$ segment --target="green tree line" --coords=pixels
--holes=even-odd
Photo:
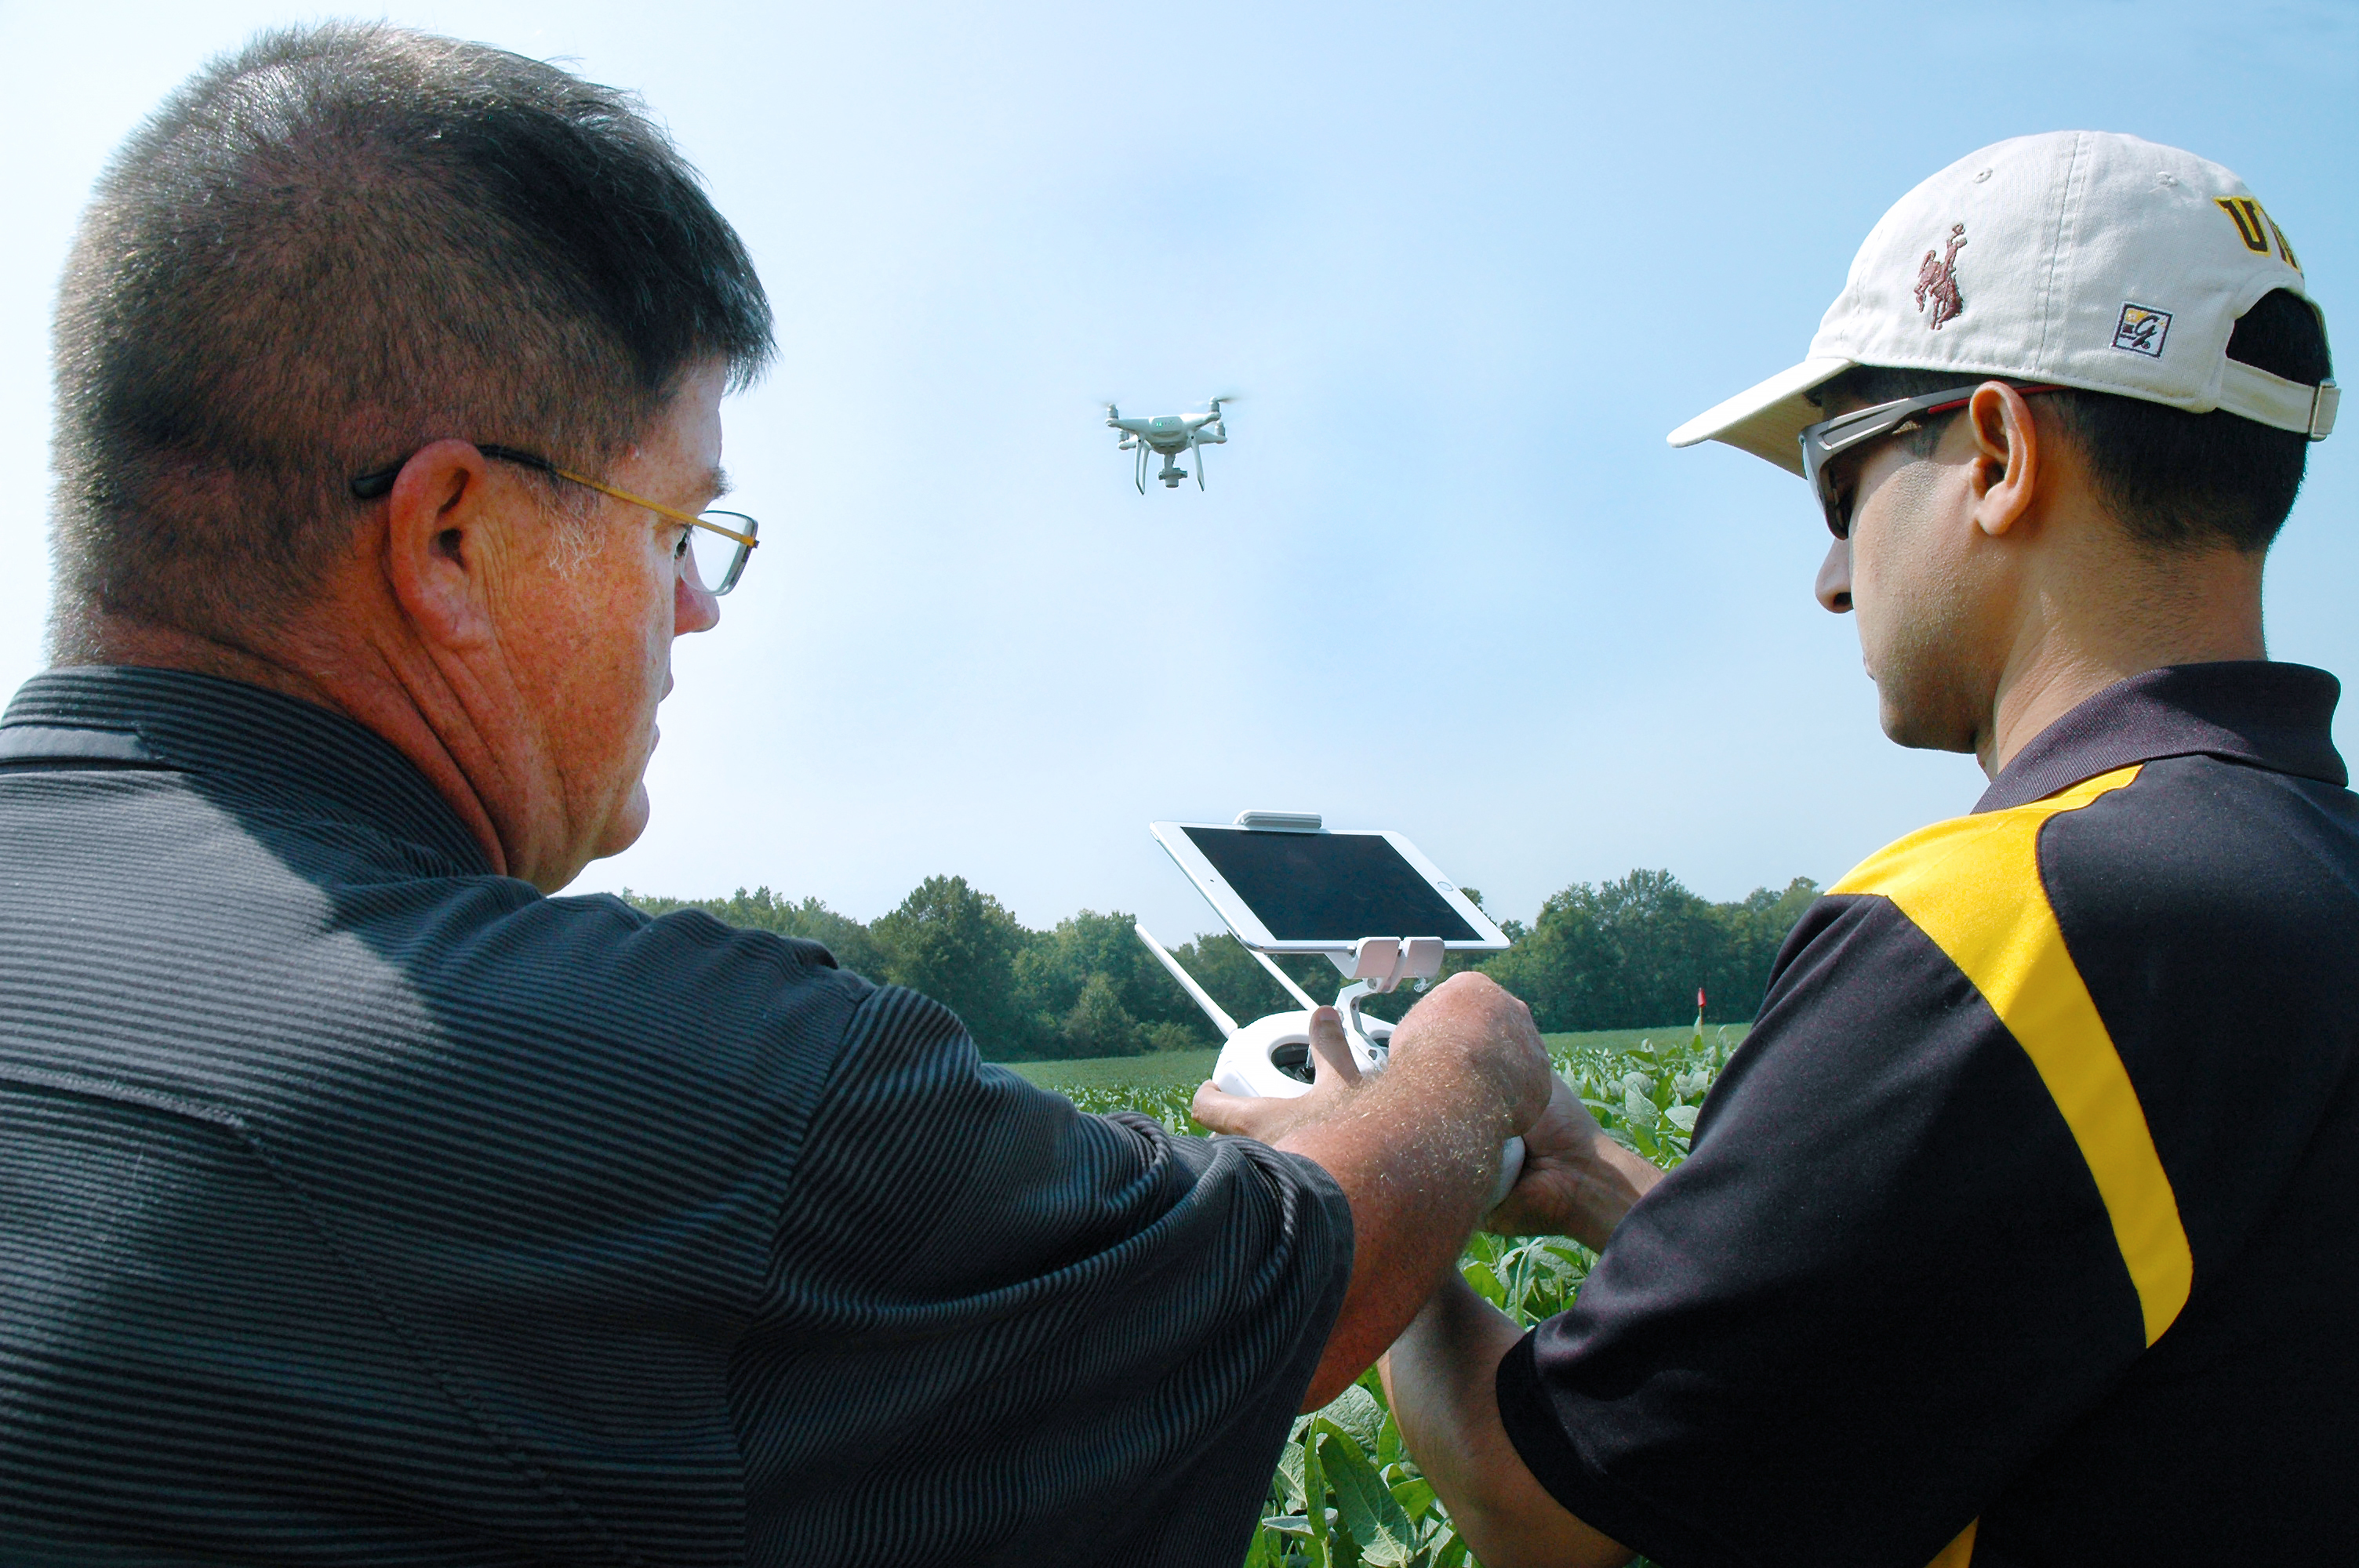
[[[1027,928],[995,898],[955,876],[930,876],[888,914],[864,925],[811,897],[794,903],[763,887],[723,899],[686,900],[625,893],[626,901],[653,914],[699,908],[727,923],[821,942],[845,968],[929,994],[958,1012],[988,1058],[1009,1060],[1119,1055],[1217,1044],[1214,1029],[1134,935],[1131,914],[1084,910],[1045,931]],[[1701,899],[1666,871],[1636,871],[1615,881],[1575,884],[1550,897],[1531,925],[1504,922],[1512,947],[1473,965],[1453,954],[1448,972],[1479,967],[1525,1000],[1545,1032],[1647,1027],[1690,1016],[1701,988],[1708,1022],[1748,1022],[1759,1004],[1777,947],[1819,889],[1807,878],[1728,903]],[[1201,934],[1175,951],[1187,970],[1239,1022],[1297,1006],[1231,934]],[[1322,1000],[1333,995],[1341,977],[1321,958],[1279,960],[1303,989]],[[1415,998],[1405,993],[1378,1000],[1369,1011],[1396,1018]]]

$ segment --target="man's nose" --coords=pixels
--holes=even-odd
[[[1851,577],[1851,548],[1848,539],[1833,540],[1817,576],[1815,589],[1818,601],[1830,612],[1843,613],[1852,611]]]
[[[675,636],[709,631],[719,623],[720,614],[719,598],[696,583],[689,571],[680,571],[675,577]]]

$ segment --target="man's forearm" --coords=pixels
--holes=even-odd
[[[1495,1185],[1502,1143],[1533,1124],[1548,1106],[1554,1078],[1527,1009],[1484,976],[1458,975],[1427,995],[1393,1034],[1387,1067],[1277,1138],[1277,1147],[1310,1157],[1333,1174],[1351,1204],[1355,1242],[1351,1281],[1305,1407],[1324,1403],[1368,1367],[1413,1318],[1436,1281],[1451,1270]],[[1340,1029],[1330,1044],[1341,1049]]]
[[[1620,1145],[1600,1129],[1571,1086],[1560,1076],[1553,1079],[1549,1107],[1525,1136],[1525,1171],[1514,1190],[1485,1222],[1489,1229],[1503,1235],[1568,1235],[1600,1251],[1625,1214],[1664,1175],[1662,1171]]]
[[[1538,1483],[1507,1436],[1500,1419],[1495,1384],[1499,1362],[1521,1336],[1514,1323],[1480,1298],[1453,1270],[1380,1362],[1390,1405],[1405,1444],[1450,1513],[1453,1527],[1488,1568],[1619,1568],[1634,1554],[1567,1511]]]
[[[1663,1178],[1665,1172],[1601,1131],[1569,1162],[1569,1212],[1560,1228],[1593,1250],[1603,1250],[1612,1233],[1636,1201]]]
[[[1452,1270],[1496,1181],[1500,1146],[1515,1127],[1507,1097],[1488,1084],[1446,1069],[1451,1064],[1410,1059],[1365,1082],[1326,1116],[1289,1131],[1276,1147],[1312,1158],[1333,1175],[1350,1201],[1355,1234],[1352,1280],[1304,1408],[1324,1404],[1359,1375],[1410,1322],[1438,1279]]]

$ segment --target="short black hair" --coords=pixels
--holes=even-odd
[[[2284,525],[2304,477],[2310,440],[2301,433],[2277,429],[2223,410],[2197,414],[2125,395],[2074,389],[2041,397],[2087,461],[2100,499],[2135,539],[2165,550],[2231,548],[2247,554],[2266,551]],[[2325,332],[2314,307],[2299,296],[2280,288],[2266,295],[2235,323],[2227,356],[2299,384],[2316,385],[2332,374]],[[1870,404],[1935,393],[1972,380],[1957,372],[1859,366],[1822,386]],[[1930,455],[1943,420],[1909,438],[1919,455]]]
[[[99,179],[62,279],[56,322],[55,549],[60,641],[79,605],[208,633],[288,616],[316,586],[363,516],[348,481],[446,436],[525,447],[592,471],[628,447],[691,368],[719,360],[743,386],[772,352],[772,312],[746,250],[669,138],[631,95],[487,46],[377,25],[338,23],[265,33],[200,70],[134,133]]]

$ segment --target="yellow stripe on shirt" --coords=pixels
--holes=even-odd
[[[1830,891],[1887,897],[1959,967],[2030,1059],[2071,1130],[2099,1191],[2142,1308],[2147,1343],[2152,1346],[2181,1311],[2191,1287],[2192,1258],[2173,1193],[2129,1076],[2066,946],[2039,871],[2037,838],[2047,820],[2129,784],[2140,771],[2134,766],[2101,775],[2038,803],[1937,824],[1908,836],[1870,857]]]
[[[1928,1564],[1928,1568],[1970,1568],[1979,1519],[1969,1522],[1965,1529]]]

